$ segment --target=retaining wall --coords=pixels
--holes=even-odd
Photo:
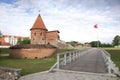
[[[9,56],[15,58],[22,58],[33,59],[44,58],[48,57],[52,55],[56,49],[52,48],[48,49],[50,48],[45,48],[41,49],[11,49],[10,52]]]

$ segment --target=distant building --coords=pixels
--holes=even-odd
[[[18,41],[18,39],[24,40],[22,39],[25,37],[18,36],[6,35],[2,35],[0,38],[0,46],[9,46],[16,45]]]
[[[58,30],[48,31],[48,30],[45,25],[40,15],[41,14],[39,14],[35,22],[30,30],[31,32],[31,44],[46,44],[57,45],[57,44],[59,40],[59,31]]]

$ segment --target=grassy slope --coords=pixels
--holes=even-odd
[[[22,70],[22,71],[21,75],[25,75],[28,74],[42,71],[47,70],[54,64],[56,59],[52,58],[40,59],[32,59],[34,60],[30,59],[15,59],[7,58],[4,58],[0,59],[0,66],[11,67],[17,68],[21,68]]]
[[[119,68],[120,70],[120,48],[113,48],[109,49],[105,49],[111,54],[111,57],[114,62]]]
[[[52,65],[56,62],[56,53],[66,51],[70,51],[65,49],[57,50],[56,51],[51,57],[42,59],[20,59],[10,58],[8,57],[9,49],[0,49],[1,53],[0,51],[0,66],[9,67],[17,68],[21,68],[22,69],[21,74],[21,75],[25,75],[38,72],[43,71],[50,69]]]

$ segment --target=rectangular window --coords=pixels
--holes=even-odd
[[[33,34],[36,36],[36,33]]]

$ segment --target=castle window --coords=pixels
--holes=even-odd
[[[33,34],[36,36],[36,33]]]
[[[38,57],[35,57],[35,59],[38,59]]]
[[[58,40],[60,38],[58,34]]]
[[[27,57],[24,58],[27,59]]]
[[[46,44],[51,44],[49,42]]]
[[[42,33],[40,33],[40,36],[42,36]]]

